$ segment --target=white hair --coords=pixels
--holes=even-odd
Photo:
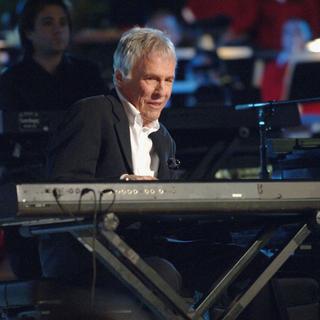
[[[138,59],[152,52],[156,52],[162,55],[171,55],[176,60],[175,48],[172,42],[165,33],[157,29],[134,27],[123,34],[114,53],[113,60],[114,82],[116,85],[115,75],[116,71],[120,71],[122,75],[126,78],[130,77],[130,75],[132,68]]]

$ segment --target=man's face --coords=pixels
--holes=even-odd
[[[152,122],[160,117],[161,112],[165,106],[170,97],[175,74],[176,61],[174,57],[170,55],[165,55],[154,52],[148,53],[148,55],[138,59],[132,68],[130,76],[127,78],[122,78],[120,72],[116,73],[117,80],[120,91],[126,99],[136,107],[140,111],[143,121],[143,125],[147,126]]]
[[[305,36],[301,27],[298,23],[290,22],[292,23],[288,23],[283,27],[282,38],[282,48],[288,52],[298,52],[302,51],[305,47],[306,42],[306,36]]]
[[[48,5],[42,9],[36,17],[34,25],[34,30],[27,32],[28,39],[32,42],[34,50],[34,54],[40,54],[49,55],[53,54],[62,53],[67,47],[69,42],[70,34],[70,30],[67,17],[65,11],[60,6],[54,5]]]

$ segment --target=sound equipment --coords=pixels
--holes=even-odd
[[[310,139],[302,138],[292,139],[286,138],[288,139],[270,139],[268,142],[268,156],[273,168],[273,179],[320,179],[320,139]]]
[[[13,134],[44,134],[49,132],[53,130],[57,123],[62,119],[65,112],[61,111],[22,111],[18,112],[6,111],[0,110],[0,135]]]
[[[40,181],[44,179],[45,173],[45,165],[48,140],[49,136],[64,115],[63,111],[24,111],[16,112],[0,110],[0,181],[19,181],[23,180],[34,181]]]
[[[0,200],[1,214],[0,221],[5,221],[22,217],[37,217],[68,216],[70,212],[81,216],[92,213],[95,206],[99,204],[102,210],[108,209],[116,213],[149,214],[156,213],[175,213],[184,214],[196,212],[229,212],[233,214],[249,212],[256,214],[270,212],[278,213],[285,212],[297,212],[320,209],[320,181],[227,181],[222,182],[152,182],[80,183],[41,183],[9,184],[0,186]]]
[[[305,151],[317,149],[320,149],[320,139],[318,138],[279,138],[277,139],[269,139],[268,142],[269,157],[273,158],[288,154],[289,153],[297,151]]]

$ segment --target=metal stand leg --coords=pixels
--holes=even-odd
[[[245,269],[258,253],[260,249],[264,247],[266,243],[270,240],[274,231],[277,228],[273,226],[261,235],[241,257],[237,262],[224,276],[215,286],[209,293],[199,306],[196,308],[195,313],[198,314],[202,314],[212,306],[218,299],[221,295],[233,282]]]
[[[232,307],[223,318],[223,320],[231,320],[236,319],[239,315],[244,309],[254,298],[259,292],[274,275],[287,260],[302,243],[310,234],[311,232],[307,224],[304,224],[289,242],[281,251],[276,257],[251,286],[240,298]]]
[[[192,309],[153,269],[144,262],[136,252],[132,249],[116,234],[112,231],[106,231],[102,230],[101,233],[111,246],[110,250],[98,240],[93,240],[92,236],[89,231],[72,231],[73,236],[85,246],[91,252],[94,246],[98,258],[105,264],[108,269],[120,278],[127,286],[131,288],[140,299],[161,319],[171,319],[175,320],[186,319],[202,319],[201,316],[194,317]],[[147,288],[150,283],[154,290]],[[122,262],[121,256],[125,258],[126,262]],[[114,249],[117,253],[112,253]],[[96,243],[93,245],[93,241]]]

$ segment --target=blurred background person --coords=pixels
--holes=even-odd
[[[283,47],[274,60],[266,63],[261,82],[261,100],[266,101],[292,100],[299,99],[306,99],[319,97],[317,85],[317,75],[320,65],[318,54],[310,52],[307,48],[307,44],[312,38],[312,31],[309,25],[305,20],[299,19],[290,19],[283,24],[281,43]],[[320,101],[306,103],[299,104],[300,117],[303,125],[302,130],[299,134],[303,137],[309,137],[319,132]],[[289,135],[296,135],[299,133],[295,130]]]
[[[308,23],[315,36],[319,35],[320,27],[320,2],[317,0],[259,0],[256,15],[256,22],[254,34],[254,42],[257,47],[261,49],[278,50],[283,50],[283,42],[282,37],[283,31],[283,26],[289,19],[300,19]]]
[[[104,83],[97,66],[91,62],[77,58],[67,53],[72,25],[70,9],[67,3],[63,0],[27,0],[22,10],[19,22],[19,34],[24,51],[22,60],[5,71],[0,78],[0,108],[9,111],[52,111],[56,112],[66,109],[79,99],[90,96],[99,95],[105,92]],[[47,139],[46,135],[38,134],[36,143],[26,135],[21,140],[17,139],[5,146],[11,156],[11,164],[4,164],[3,175],[3,180],[20,180],[37,181],[44,178],[45,156]],[[33,238],[25,239],[19,235],[17,229],[13,228],[6,237],[6,243],[14,273],[21,278],[27,278],[39,274],[40,268],[36,242]],[[6,149],[2,145],[2,150]]]
[[[158,29],[166,33],[174,44],[175,46],[179,46],[181,43],[184,37],[183,28],[175,15],[169,11],[165,10],[159,10],[155,12],[147,19],[145,26],[147,26],[146,27]]]
[[[284,99],[284,79],[290,58],[294,55],[300,54],[305,51],[307,42],[311,40],[312,36],[311,28],[305,20],[299,19],[290,19],[284,23],[282,30],[281,45],[281,50],[273,61],[271,61],[266,64],[264,73],[262,78],[261,89],[261,97],[263,101],[276,100]]]
[[[69,4],[63,0],[28,0],[23,8],[19,21],[19,31],[21,43],[24,51],[22,61],[4,71],[0,78],[0,108],[8,110],[64,110],[77,100],[86,97],[105,93],[104,83],[96,64],[73,56],[67,53],[72,26]]]

